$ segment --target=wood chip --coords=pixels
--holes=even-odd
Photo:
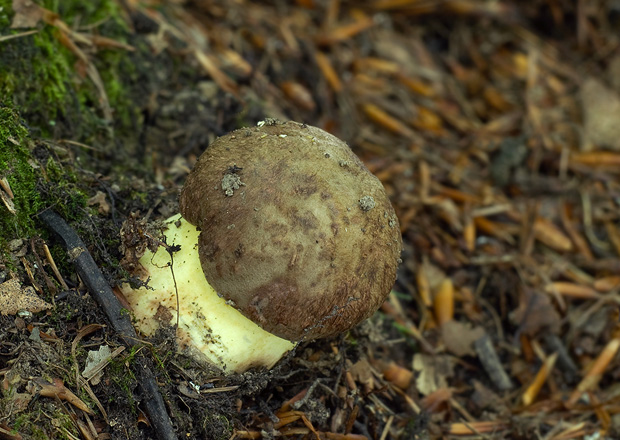
[[[513,384],[511,380],[499,359],[491,340],[488,335],[485,335],[474,342],[474,347],[479,359],[490,378],[496,387],[500,390],[505,391],[513,388]]]

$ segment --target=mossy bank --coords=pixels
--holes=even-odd
[[[139,115],[126,86],[135,79],[135,63],[128,62],[126,51],[133,49],[127,43],[129,33],[117,2],[106,0],[89,2],[48,0],[39,2],[38,11],[31,9],[13,11],[12,4],[19,6],[20,2],[0,0],[0,29],[5,29],[4,36],[13,38],[5,41],[0,47],[0,96],[11,99],[21,112],[33,134],[49,138],[69,137],[91,145],[108,144],[115,131],[125,131],[139,123]]]
[[[0,27],[3,41],[0,45],[0,178],[5,178],[10,190],[6,197],[14,207],[0,206],[0,252],[6,258],[10,240],[28,238],[37,233],[36,214],[46,208],[53,207],[69,220],[76,220],[85,214],[86,200],[100,190],[93,183],[93,171],[99,175],[113,174],[120,175],[148,173],[149,159],[141,160],[137,152],[143,124],[144,81],[141,72],[149,69],[145,61],[151,54],[131,30],[127,17],[117,1],[105,0],[88,2],[48,0],[36,1],[27,8],[25,2],[0,0]]]

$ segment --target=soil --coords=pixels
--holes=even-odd
[[[604,1],[537,0],[526,2],[464,0],[435,2],[381,0],[361,2],[302,0],[294,2],[97,0],[93,2],[0,0],[0,281],[17,304],[33,292],[50,307],[37,311],[0,309],[0,439],[60,438],[141,439],[168,438],[151,412],[152,396],[144,393],[144,371],[152,371],[175,437],[207,439],[309,438],[333,440],[459,438],[527,439],[616,438],[620,435],[619,397],[620,209],[620,97],[617,4]],[[142,282],[131,274],[144,248],[155,245],[161,221],[178,212],[178,192],[194,162],[213,139],[232,130],[278,119],[297,121],[320,127],[344,139],[383,183],[399,218],[403,240],[402,262],[392,294],[373,317],[340,337],[302,343],[272,370],[224,376],[179,354],[170,330],[140,340],[119,331],[77,273],[76,262],[37,214],[56,210],[79,235],[109,287]],[[82,376],[89,352],[108,346],[113,354],[96,383]]]

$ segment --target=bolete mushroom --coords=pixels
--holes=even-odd
[[[389,294],[395,280],[402,242],[397,218],[383,187],[344,142],[321,129],[300,123],[269,120],[255,127],[240,129],[216,139],[201,156],[189,175],[180,195],[180,214],[167,220],[166,243],[180,245],[180,251],[173,254],[173,271],[169,270],[170,254],[162,247],[154,254],[148,252],[140,259],[151,288],[123,289],[141,331],[150,336],[160,325],[173,326],[177,323],[177,291],[179,307],[179,326],[176,330],[181,347],[225,371],[243,371],[254,366],[272,367],[298,341],[331,336],[346,331],[373,314]]]

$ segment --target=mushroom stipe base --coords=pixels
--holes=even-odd
[[[166,248],[161,245],[155,254],[148,250],[139,261],[146,270],[144,281],[149,277],[148,288],[131,289],[128,285],[123,285],[122,291],[132,309],[136,326],[145,336],[151,336],[162,326],[174,327],[177,322],[177,291],[179,307],[179,326],[176,331],[179,348],[195,359],[202,360],[207,364],[215,366],[228,373],[244,371],[253,367],[271,367],[290,350],[294,347],[294,343],[278,337],[265,331],[234,308],[226,303],[207,282],[202,271],[197,248],[199,231],[178,214],[166,220],[168,228],[164,233],[167,245],[180,245],[180,250],[174,253],[172,260]],[[176,290],[171,268],[172,261]]]

